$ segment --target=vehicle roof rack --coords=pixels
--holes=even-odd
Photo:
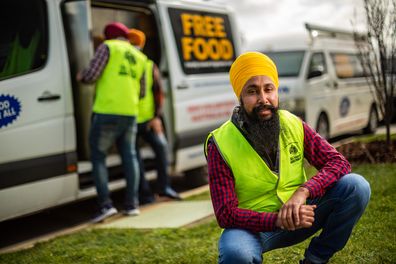
[[[312,41],[316,38],[332,38],[337,39],[352,40],[357,39],[361,41],[365,41],[367,37],[363,34],[349,31],[332,28],[323,26],[315,25],[309,23],[305,23],[305,27],[308,31],[311,39]]]

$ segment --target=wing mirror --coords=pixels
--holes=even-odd
[[[322,74],[323,76],[324,71],[322,66],[317,66],[312,68],[311,68],[307,78],[309,79],[321,76]]]

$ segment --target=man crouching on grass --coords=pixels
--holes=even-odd
[[[350,163],[307,124],[294,115],[284,110],[278,110],[278,74],[274,62],[264,54],[255,52],[247,52],[238,57],[230,68],[230,78],[233,89],[241,104],[234,109],[231,119],[209,134],[205,147],[207,159],[211,196],[215,214],[219,225],[224,229],[219,241],[219,263],[262,263],[264,252],[300,243],[320,230],[320,234],[312,239],[300,263],[327,263],[334,254],[345,246],[354,227],[366,208],[370,197],[370,186],[362,176],[351,173]],[[319,171],[307,181],[304,169],[304,158]]]

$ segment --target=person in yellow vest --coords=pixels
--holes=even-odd
[[[290,246],[303,241],[321,230],[320,234],[312,239],[300,263],[327,263],[334,254],[345,246],[354,227],[366,208],[371,193],[369,184],[362,176],[352,173],[349,162],[306,123],[288,111],[279,109],[278,89],[279,85],[276,66],[272,60],[264,54],[256,52],[246,52],[236,59],[230,69],[230,79],[233,90],[241,104],[234,109],[231,119],[209,134],[205,146],[208,168],[210,190],[213,207],[219,226],[224,229],[219,240],[219,263],[262,263],[264,253],[274,249]],[[304,169],[304,158],[318,170],[312,178],[307,179]]]
[[[167,155],[167,142],[164,133],[163,125],[161,119],[164,96],[160,72],[157,66],[152,60],[148,59],[145,72],[145,85],[146,87],[144,96],[139,100],[139,112],[137,120],[138,124],[138,130],[137,139],[141,138],[150,145],[154,152],[156,157],[157,187],[159,195],[178,200],[181,199],[178,193],[171,187],[167,171],[168,162]],[[138,144],[136,150],[140,167],[139,200],[141,204],[151,203],[155,201],[154,196],[149,184],[145,178],[145,168],[140,153]],[[145,44],[146,37],[142,31],[135,29],[130,29],[128,37],[131,44],[141,50],[142,50]]]
[[[96,90],[90,134],[91,159],[93,167],[92,171],[98,196],[100,209],[92,222],[99,222],[112,215],[117,214],[117,209],[113,206],[108,187],[108,172],[105,162],[106,156],[110,148],[115,144],[120,154],[126,180],[126,190],[124,215],[139,215],[138,200],[139,168],[135,148],[135,144],[137,129],[136,119],[138,110],[139,95],[144,92],[144,73],[147,57],[138,50],[130,45],[127,37],[128,29],[123,23],[115,22],[107,25],[104,30],[105,40],[97,49],[95,55],[87,69],[77,75],[77,80],[87,83],[96,82]]]

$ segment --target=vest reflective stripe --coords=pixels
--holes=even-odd
[[[260,212],[274,212],[279,210],[283,203],[287,201],[298,187],[306,181],[306,175],[303,167],[304,161],[304,133],[302,123],[297,117],[286,111],[279,110],[281,130],[279,139],[280,157],[280,177],[272,172],[238,129],[231,121],[228,121],[209,135],[207,140],[212,137],[223,158],[228,165],[232,172],[235,180],[235,188],[239,203],[238,208],[249,209]]]
[[[137,120],[138,123],[142,123],[150,120],[154,117],[155,111],[154,97],[153,90],[153,82],[154,84],[153,75],[153,61],[151,60],[147,60],[145,71],[145,81],[146,89],[145,96],[139,100],[139,114]]]
[[[138,106],[140,87],[140,79],[144,71],[144,67],[146,58],[140,51],[130,45],[127,41],[119,40],[108,40],[104,42],[108,47],[110,52],[108,62],[97,83],[96,88],[96,94],[93,112],[97,113],[122,115],[131,116],[136,116],[138,112]]]

